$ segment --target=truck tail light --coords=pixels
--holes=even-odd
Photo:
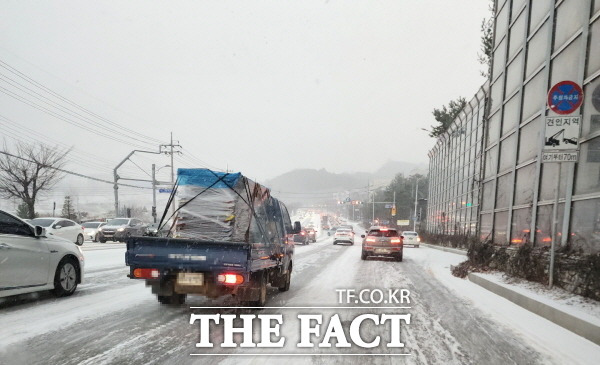
[[[244,282],[244,278],[243,276],[239,274],[229,273],[225,273],[223,274],[219,274],[217,277],[217,282],[228,285],[238,285],[243,283]]]
[[[368,237],[366,240],[366,242],[376,242],[376,239],[371,237]]]
[[[159,270],[155,269],[139,268],[135,269],[134,268],[133,274],[135,278],[151,279],[155,279],[159,277],[160,273],[159,274]]]
[[[397,238],[391,238],[391,243],[394,244],[399,244],[401,243],[401,239],[396,237]]]

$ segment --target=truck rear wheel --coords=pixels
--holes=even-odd
[[[249,306],[258,307],[262,307],[266,304],[267,288],[267,281],[266,276],[264,272],[259,272],[252,276],[252,280],[254,281],[254,286],[259,289],[259,295],[257,300],[244,301],[244,305]]]
[[[180,305],[185,303],[186,298],[186,294],[173,294],[168,296],[164,296],[158,295],[157,297],[158,301],[162,304],[171,305]]]
[[[290,264],[290,266],[285,276],[285,281],[283,285],[278,288],[280,292],[285,292],[289,290],[291,281],[292,266]]]

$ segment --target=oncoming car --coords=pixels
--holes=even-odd
[[[67,296],[74,293],[78,284],[83,282],[84,262],[84,256],[80,247],[74,243],[56,236],[47,236],[44,228],[38,225],[35,227],[10,214],[0,210],[0,257],[2,258],[0,266],[0,297],[4,297],[45,290],[50,290],[57,296]]]
[[[391,257],[399,261],[403,261],[403,237],[399,235],[396,229],[378,226],[374,226],[369,229],[366,236],[361,234],[362,239],[363,238],[361,259],[365,261],[368,256],[382,256]]]

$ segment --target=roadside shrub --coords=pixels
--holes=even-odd
[[[468,249],[467,254],[470,264],[478,266],[485,267],[489,266],[495,251],[494,247],[491,243],[471,242]]]
[[[534,249],[533,245],[528,243],[520,245],[508,262],[506,269],[507,274],[525,279],[530,281],[543,282],[547,281],[548,276],[546,272],[548,261],[547,257],[541,249]]]
[[[600,253],[595,253],[597,254],[587,256],[580,266],[583,272],[580,273],[582,281],[582,295],[589,297],[593,299],[600,300]]]

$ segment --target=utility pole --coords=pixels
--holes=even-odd
[[[152,213],[153,219],[153,223],[156,223],[157,219],[156,208],[156,165],[152,163],[152,182],[153,198]]]
[[[181,152],[179,151],[174,151],[174,148],[177,147],[181,148],[182,147],[177,141],[177,144],[174,144],[173,138],[173,134],[171,131],[171,135],[170,144],[166,145],[160,145],[161,151],[162,152],[166,154],[170,154],[171,162],[171,187],[174,188],[174,181],[175,183],[174,174],[174,153],[178,153],[181,154]],[[172,214],[176,213],[175,212],[175,200],[173,199],[171,204]],[[162,147],[168,148],[171,150],[169,151],[162,151]]]
[[[394,190],[393,194],[393,198],[392,213],[393,211],[392,218],[392,222],[395,221],[396,211],[397,213],[396,206],[396,193]],[[396,224],[395,222],[391,225],[395,225]]]

